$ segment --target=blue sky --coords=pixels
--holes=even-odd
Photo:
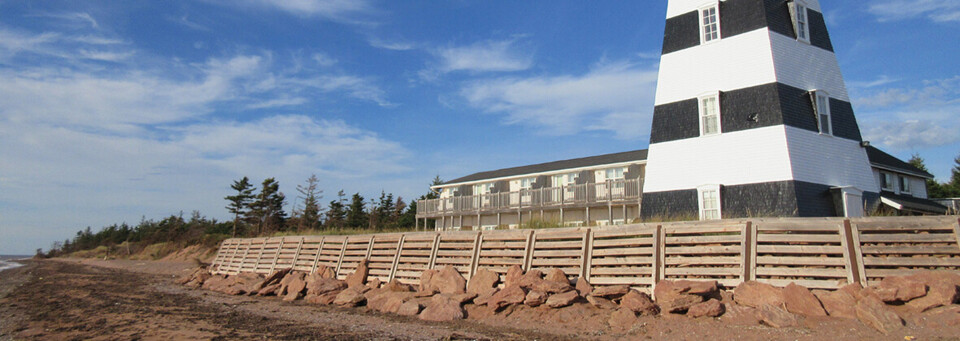
[[[317,173],[328,202],[341,189],[371,197],[383,190],[410,199],[422,194],[435,174],[447,180],[481,170],[647,148],[666,5],[666,1],[540,1],[213,0],[205,1],[0,1],[0,253],[27,253],[73,235],[79,229],[199,210],[208,217],[228,219],[224,199],[233,180],[247,175],[257,182],[276,176],[292,205],[297,184]],[[955,57],[960,54],[960,2],[953,0],[882,0],[874,1],[823,1],[828,25],[864,137],[903,159],[918,151],[939,180],[947,180],[953,157],[960,153],[960,66]]]

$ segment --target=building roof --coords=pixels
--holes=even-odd
[[[887,191],[881,191],[881,202],[898,210],[905,210],[926,213],[945,214],[947,210],[947,207],[929,199],[920,198],[897,194]]]
[[[444,185],[508,177],[526,174],[540,173],[567,169],[580,168],[611,164],[627,162],[646,161],[648,149],[639,150],[594,156],[529,165],[476,173],[452,180],[444,183]]]
[[[869,161],[870,161],[871,165],[881,168],[927,178],[934,178],[933,175],[897,158],[878,149],[872,146],[867,146],[866,149]]]

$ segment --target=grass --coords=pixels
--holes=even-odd
[[[299,236],[319,236],[342,235],[354,235],[377,234],[413,232],[418,232],[411,229],[383,229],[379,230],[375,229],[341,229],[343,230],[333,229],[326,230],[308,229],[310,230],[292,231],[286,231],[276,232],[269,236],[270,237]]]

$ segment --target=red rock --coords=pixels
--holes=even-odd
[[[285,301],[291,301],[295,300],[299,298],[306,287],[306,283],[301,275],[300,278],[295,278],[288,283],[286,290],[287,294],[283,299]]]
[[[840,288],[839,291],[842,291],[847,293],[858,300],[861,298],[861,292],[863,289],[862,285],[858,283],[851,283],[853,284],[848,284]]]
[[[721,315],[725,312],[724,306],[719,300],[715,299],[709,299],[707,301],[693,305],[688,309],[687,316],[692,318],[705,317],[717,317]]]
[[[586,296],[586,300],[592,305],[598,308],[608,310],[614,310],[618,309],[618,305],[612,301],[608,299],[602,297],[596,296]]]
[[[913,299],[926,295],[927,291],[927,285],[922,282],[909,277],[897,276],[892,276],[883,279],[879,285],[881,287],[894,288],[896,292],[895,296],[895,300],[901,302],[907,302]]]
[[[438,294],[433,297],[427,307],[420,313],[419,317],[421,320],[432,321],[447,321],[460,320],[465,317],[465,313],[460,303],[449,294]]]
[[[362,259],[357,266],[356,270],[351,274],[346,277],[345,280],[349,288],[351,288],[365,285],[367,281],[369,270],[366,259]]]
[[[324,278],[317,276],[313,281],[309,281],[306,285],[307,293],[309,295],[319,295],[323,294],[327,292],[335,291],[339,291],[347,288],[346,282],[340,280],[334,279],[330,279]]]
[[[419,302],[415,300],[411,300],[403,303],[397,310],[397,314],[404,316],[414,316],[420,313],[422,307]]]
[[[903,320],[895,313],[890,309],[878,298],[873,296],[865,296],[858,301],[856,307],[856,312],[859,320],[865,324],[872,327],[885,334],[887,334],[900,328],[903,326]]]
[[[439,292],[439,289],[433,286],[432,281],[433,281],[433,277],[439,273],[439,271],[434,269],[427,269],[422,272],[419,285],[419,291],[426,293],[434,293]]]
[[[438,289],[440,293],[447,294],[458,294],[466,292],[466,279],[452,266],[445,266],[432,278],[432,282]]]
[[[545,303],[548,307],[554,308],[558,308],[567,306],[572,304],[579,296],[576,291],[570,291],[565,293],[555,294],[550,296]]]
[[[280,282],[281,286],[276,293],[276,295],[281,296],[285,296],[288,290],[289,284],[295,280],[303,281],[305,277],[305,273],[301,272],[296,272],[290,271]]]
[[[618,298],[628,293],[630,290],[629,286],[623,285],[615,285],[611,286],[603,286],[595,287],[590,294],[590,296],[598,297],[613,298]]]
[[[660,308],[660,312],[664,314],[670,313],[685,314],[692,306],[704,301],[703,296],[688,294],[678,294],[676,295],[667,295],[659,296],[656,302]]]
[[[547,293],[534,290],[532,290],[527,293],[524,303],[529,306],[534,307],[540,306],[546,302],[548,297]]]
[[[478,297],[474,298],[473,303],[476,305],[487,305],[490,300],[495,294],[499,292],[499,289],[494,288],[484,293],[479,294]]]
[[[829,316],[836,317],[853,319],[857,318],[855,309],[857,301],[857,298],[855,297],[848,291],[840,289],[836,291],[816,290],[814,293],[820,301],[824,309]]]
[[[496,273],[487,269],[479,268],[471,277],[467,286],[466,292],[470,293],[481,294],[487,292],[496,287],[499,281],[499,275]]]
[[[929,284],[929,289],[925,296],[914,299],[906,303],[907,306],[921,312],[937,307],[950,305],[958,301],[960,297],[960,292],[957,291],[958,287],[952,283],[942,281]]]
[[[412,286],[403,283],[396,279],[394,279],[383,286],[382,289],[390,291],[401,292],[413,292],[414,290]]]
[[[372,289],[376,289],[380,288],[381,284],[381,280],[379,278],[375,278],[372,280],[368,281],[368,283],[366,283],[366,286]]]
[[[928,286],[938,283],[951,284],[955,286],[960,286],[960,273],[949,271],[920,271],[908,276],[911,279],[922,282]]]
[[[723,323],[733,325],[752,326],[760,324],[759,311],[755,308],[739,305],[735,303],[728,303],[724,305],[725,313],[719,318]]]
[[[257,294],[259,296],[265,296],[273,294],[281,287],[280,283],[274,283],[276,284],[269,285],[261,289]]]
[[[764,305],[770,305],[780,307],[784,306],[784,299],[782,289],[771,285],[754,281],[746,281],[737,286],[734,292],[734,301],[741,305],[758,308]]]
[[[558,269],[550,269],[547,273],[544,279],[548,281],[551,281],[563,284],[570,285],[570,281],[566,274],[562,270]]]
[[[620,308],[614,311],[610,318],[608,322],[611,327],[616,328],[622,330],[629,329],[638,322],[638,319],[635,312],[629,309]]]
[[[658,308],[648,294],[639,292],[635,290],[630,290],[621,300],[619,307],[629,309],[641,315],[656,315],[658,312]]]
[[[325,265],[319,265],[317,269],[316,269],[314,273],[319,275],[320,277],[330,279],[336,279],[335,269],[328,267]]]
[[[526,297],[526,293],[520,286],[511,286],[499,291],[495,294],[487,301],[487,305],[495,309],[499,309],[511,305],[523,303]]]
[[[575,288],[578,293],[581,297],[586,297],[593,291],[593,287],[584,277],[580,277],[576,280],[576,284]]]
[[[385,313],[397,313],[402,304],[415,298],[413,292],[391,291],[381,291],[380,294],[373,296],[374,297],[367,296],[367,306],[372,309]]]
[[[450,295],[451,298],[461,304],[472,301],[472,300],[478,296],[477,294],[469,293],[459,293],[461,294],[456,294]]]
[[[543,273],[538,270],[530,270],[521,277],[519,281],[519,286],[524,289],[531,290],[536,286],[540,285],[541,282],[543,282]]]
[[[862,297],[870,296],[878,299],[884,302],[896,302],[896,296],[897,290],[896,288],[888,287],[871,286],[863,289],[860,293]]]
[[[934,308],[923,313],[923,319],[927,328],[939,328],[952,327],[960,325],[960,306],[956,305]]]
[[[523,272],[522,268],[518,265],[513,265],[507,270],[504,281],[504,287],[509,287],[515,285],[519,285],[519,279],[523,276]]]
[[[799,318],[796,315],[789,312],[780,306],[768,304],[763,304],[758,309],[758,316],[761,322],[762,323],[772,327],[778,328],[798,326],[799,322]]]
[[[264,287],[278,283],[293,269],[290,268],[280,269],[275,271],[269,275],[264,279],[263,285],[258,291]]]
[[[215,275],[206,280],[202,285],[201,288],[206,290],[217,291],[216,288],[220,287],[226,280],[226,276],[220,275]]]
[[[790,283],[782,290],[784,299],[785,308],[792,313],[808,316],[827,316],[827,314],[818,298],[805,287],[798,285],[794,283]]]
[[[704,296],[715,296],[718,292],[717,281],[703,281],[681,280],[664,280],[657,283],[657,288],[659,288],[661,292],[667,292],[668,291],[677,294],[690,294]]]
[[[348,307],[354,307],[359,305],[367,299],[364,295],[365,291],[361,288],[367,288],[361,285],[360,287],[351,287],[344,290],[339,293],[336,297],[333,303],[339,306]]]
[[[304,300],[309,303],[313,304],[317,304],[328,305],[333,304],[333,303],[340,293],[342,291],[332,291],[328,292],[318,295],[307,295]]]

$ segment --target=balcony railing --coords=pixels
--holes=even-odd
[[[509,210],[531,210],[545,208],[578,207],[617,203],[638,202],[642,195],[642,181],[637,178],[627,180],[613,180],[601,183],[593,183],[535,189],[528,189],[517,191],[421,200],[417,201],[417,218],[430,217],[446,215],[471,214]]]

